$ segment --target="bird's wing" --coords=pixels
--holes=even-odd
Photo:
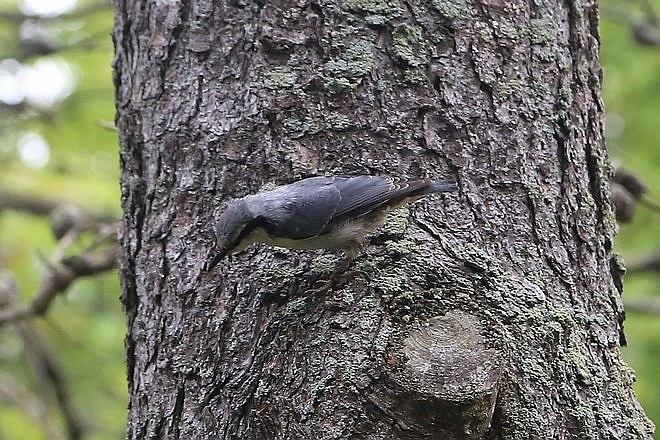
[[[422,180],[395,182],[392,178],[384,176],[333,176],[331,177],[313,177],[280,187],[274,190],[245,197],[256,226],[262,226],[271,236],[295,239],[303,239],[327,233],[334,229],[340,224],[365,215],[387,203],[397,203],[410,196],[425,194],[432,182]]]
[[[415,194],[421,189],[428,186],[429,182],[421,180],[405,182],[396,182],[391,178],[383,176],[357,176],[348,178],[336,176],[334,185],[339,192],[340,200],[329,226],[365,215],[385,204],[398,202],[407,197]]]

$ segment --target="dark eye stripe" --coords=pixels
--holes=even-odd
[[[239,245],[242,240],[248,236],[258,227],[264,227],[265,223],[261,217],[259,217],[247,224],[245,226],[237,236],[234,240],[232,240],[227,248],[232,249]]]

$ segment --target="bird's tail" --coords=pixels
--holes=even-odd
[[[458,188],[457,184],[453,181],[446,180],[442,181],[435,181],[429,182],[428,186],[424,187],[420,193],[420,194],[428,194],[440,192],[447,192],[456,191]]]

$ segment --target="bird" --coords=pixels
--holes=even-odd
[[[242,250],[254,243],[262,243],[292,249],[317,249],[340,250],[352,261],[359,253],[366,235],[383,225],[390,210],[434,193],[454,191],[459,189],[454,181],[448,180],[414,179],[410,180],[388,176],[356,175],[336,175],[330,176],[309,177],[271,190],[250,195],[229,201],[215,224],[216,252],[206,265],[209,271],[229,254]]]

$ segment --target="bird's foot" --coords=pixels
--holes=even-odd
[[[317,294],[326,293],[329,291],[336,290],[346,285],[358,275],[366,277],[366,273],[360,270],[356,269],[339,273],[334,273],[326,280],[317,280],[314,284],[319,286],[307,290],[308,293]]]

